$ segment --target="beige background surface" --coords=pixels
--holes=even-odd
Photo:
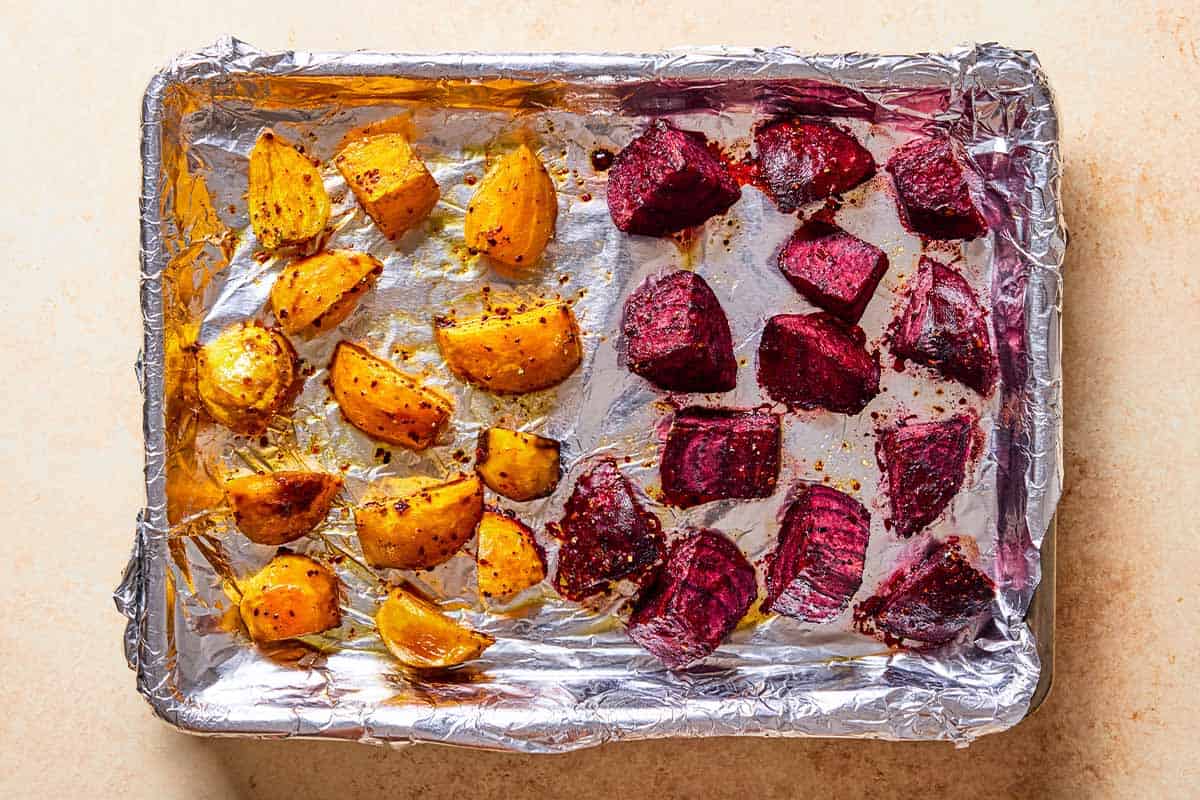
[[[4,591],[0,591],[0,797],[255,798],[516,796],[568,797],[1186,797],[1199,795],[1197,682],[1200,459],[1200,314],[1198,105],[1200,8],[1196,3],[1088,3],[981,2],[880,4],[853,0],[819,4],[706,0],[606,4],[548,0],[496,2],[238,2],[0,3],[0,180],[0,320],[0,448]],[[139,401],[132,368],[140,334],[137,283],[138,104],[147,79],[174,53],[209,43],[225,32],[269,49],[656,49],[679,44],[791,45],[804,50],[913,51],[989,39],[1038,51],[1059,95],[1066,158],[1065,203],[1072,236],[1066,280],[1066,491],[1060,514],[1058,674],[1045,709],[1014,730],[956,752],[949,745],[765,740],[671,741],[613,746],[566,756],[533,758],[419,747],[394,752],[347,744],[202,740],[176,733],[152,717],[120,655],[121,621],[108,598],[127,556],[142,491]]]

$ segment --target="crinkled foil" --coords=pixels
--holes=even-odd
[[[151,82],[144,103],[141,287],[146,339],[137,371],[145,397],[147,507],[139,515],[134,551],[115,599],[129,621],[124,644],[140,690],[160,716],[182,729],[201,733],[332,737],[377,742],[429,741],[526,751],[564,751],[610,740],[673,736],[770,735],[969,740],[1010,727],[1028,713],[1050,649],[1051,584],[1037,592],[1061,484],[1060,273],[1064,249],[1057,120],[1046,79],[1034,55],[991,44],[920,56],[805,56],[788,50],[688,49],[657,55],[443,55],[266,53],[229,39],[175,61]],[[558,516],[577,475],[599,453],[628,457],[627,472],[654,498],[659,441],[669,409],[655,390],[620,367],[616,331],[624,297],[647,276],[669,268],[695,268],[707,278],[729,313],[740,368],[736,393],[690,401],[750,406],[762,403],[752,370],[765,316],[809,309],[773,266],[775,251],[797,223],[748,186],[737,206],[686,242],[625,236],[612,227],[604,200],[606,179],[588,163],[593,148],[619,149],[653,116],[668,114],[739,154],[756,119],[783,110],[831,116],[854,130],[881,163],[894,147],[923,130],[942,129],[961,140],[983,178],[988,237],[933,254],[958,264],[988,303],[1002,369],[1002,387],[987,401],[917,369],[883,371],[884,392],[857,418],[831,414],[787,415],[781,489],[767,501],[714,503],[680,512],[649,502],[668,528],[697,524],[725,529],[757,564],[771,547],[781,506],[799,481],[825,481],[860,498],[872,512],[872,532],[860,601],[889,573],[907,546],[883,527],[872,428],[904,414],[939,416],[973,408],[987,434],[986,450],[934,535],[963,533],[979,541],[981,564],[1001,587],[992,618],[973,640],[928,652],[894,650],[851,629],[850,611],[822,627],[754,613],[703,666],[673,675],[625,637],[618,602],[588,611],[536,586],[498,614],[485,613],[474,597],[472,549],[413,579],[497,641],[471,669],[434,678],[406,675],[385,654],[369,620],[387,577],[360,568],[349,505],[375,476],[447,473],[469,459],[477,432],[497,422],[561,439],[567,473],[553,497],[513,507],[550,547],[542,526]],[[258,259],[245,203],[247,156],[260,129],[268,125],[326,162],[348,130],[400,115],[444,192],[426,227],[389,243],[364,216],[334,169],[323,172],[334,206],[328,245],[368,250],[385,263],[384,275],[338,332],[295,344],[312,372],[292,414],[260,440],[240,438],[199,420],[186,389],[190,336],[204,343],[229,321],[267,318],[264,303],[282,261]],[[343,627],[293,647],[257,650],[238,632],[225,586],[258,568],[274,554],[236,534],[220,501],[219,477],[247,467],[304,467],[344,473],[347,499],[318,532],[293,546],[333,564],[347,589]],[[498,399],[453,380],[438,361],[429,320],[438,309],[478,305],[485,284],[495,292],[570,297],[587,339],[584,365],[559,388],[520,399]],[[559,225],[542,270],[520,285],[498,277],[462,246],[462,212],[489,154],[519,137],[532,137],[559,187]],[[380,447],[342,422],[322,380],[329,355],[339,338],[354,339],[444,386],[459,401],[452,431],[425,454]],[[837,221],[887,251],[891,266],[861,325],[876,348],[921,252],[921,243],[899,226],[885,172],[846,197]]]

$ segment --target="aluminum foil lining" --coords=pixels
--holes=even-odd
[[[570,750],[611,740],[669,736],[770,735],[969,740],[1013,726],[1026,714],[1040,673],[1037,645],[1025,618],[1040,577],[1040,549],[1061,490],[1060,273],[1064,250],[1057,120],[1048,84],[1035,55],[990,44],[920,56],[806,56],[783,49],[684,49],[651,56],[329,53],[264,53],[231,38],[176,60],[150,83],[143,110],[142,285],[146,345],[137,369],[145,399],[147,507],[140,513],[133,554],[115,598],[128,623],[124,646],[139,689],[160,716],[183,729],[200,733],[335,737],[389,743],[425,741],[536,752]],[[221,506],[215,477],[246,467],[325,469],[345,474],[348,503],[379,475],[442,474],[459,466],[481,428],[501,423],[561,439],[566,475],[553,497],[512,507],[555,552],[542,527],[559,514],[576,476],[600,453],[628,457],[627,473],[654,498],[664,398],[619,365],[616,326],[624,299],[646,276],[673,268],[697,269],[713,285],[729,316],[740,366],[738,390],[718,399],[723,405],[759,405],[753,358],[765,316],[811,310],[776,271],[773,253],[796,225],[754,188],[689,243],[625,236],[612,227],[604,200],[605,177],[588,163],[593,148],[621,149],[651,117],[667,114],[738,154],[756,120],[780,110],[823,115],[851,128],[881,164],[896,146],[923,131],[943,129],[961,141],[984,180],[983,204],[992,232],[980,241],[943,247],[934,257],[955,261],[989,305],[1003,383],[988,401],[919,369],[884,370],[884,390],[862,415],[787,415],[780,491],[769,500],[714,503],[680,512],[649,501],[667,529],[693,525],[721,528],[757,563],[772,546],[785,496],[801,481],[827,482],[862,499],[873,515],[861,600],[890,572],[907,546],[883,528],[873,427],[909,413],[934,418],[974,408],[987,435],[986,452],[933,535],[966,534],[978,540],[981,564],[1001,587],[992,617],[971,640],[928,652],[891,649],[851,629],[850,612],[821,627],[755,614],[702,667],[671,674],[624,635],[619,601],[587,611],[535,586],[499,615],[485,613],[475,598],[471,549],[431,572],[406,575],[498,641],[471,669],[434,679],[399,672],[371,630],[370,615],[389,576],[359,568],[351,514],[340,506],[324,527],[292,548],[332,563],[348,590],[344,626],[295,647],[264,653],[237,632],[223,583],[261,567],[275,552],[238,536]],[[247,156],[261,127],[270,126],[325,161],[353,127],[402,115],[444,194],[426,227],[393,243],[380,236],[332,167],[323,172],[334,204],[330,245],[368,251],[384,262],[384,276],[337,333],[294,343],[312,373],[289,421],[251,441],[205,423],[170,394],[182,330],[205,342],[232,320],[267,319],[263,304],[282,262],[258,257],[245,203]],[[586,339],[584,364],[563,386],[531,397],[503,400],[466,387],[440,368],[429,322],[435,310],[476,304],[483,289],[572,298]],[[500,278],[462,248],[462,211],[490,151],[513,136],[531,136],[557,183],[559,227],[540,274],[519,284]],[[350,338],[430,375],[458,400],[453,430],[421,455],[375,443],[343,423],[321,379],[338,339]],[[861,323],[874,347],[878,343],[923,249],[900,225],[884,173],[846,197],[837,222],[887,251],[892,266]]]

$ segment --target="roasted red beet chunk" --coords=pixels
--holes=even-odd
[[[886,169],[893,175],[901,219],[909,229],[918,234],[933,239],[973,239],[986,234],[986,222],[972,200],[964,169],[949,139],[944,138],[918,139],[899,148],[887,162]]]
[[[888,259],[883,251],[829,223],[812,221],[799,228],[786,243],[779,256],[779,268],[788,281],[809,301],[850,324],[858,322],[888,267]]]
[[[754,134],[759,177],[778,208],[785,213],[792,213],[798,206],[845,192],[875,175],[876,164],[871,154],[849,133],[831,124],[785,119],[769,123],[756,129]]]
[[[870,516],[862,504],[845,494],[820,484],[805,488],[786,513],[767,575],[766,610],[790,616],[806,622],[827,622],[840,615],[861,585],[865,554],[869,536]]]
[[[898,571],[881,585],[874,596],[855,607],[856,623],[865,633],[875,629],[891,640],[907,640],[930,645],[942,644],[954,638],[991,605],[996,589],[989,577],[972,566],[963,552],[957,537],[952,537],[935,546],[912,566]]]
[[[676,413],[667,438],[660,471],[663,494],[667,503],[680,507],[688,507],[724,498],[760,498],[770,496],[774,491],[779,472],[781,427],[779,417],[763,409],[749,410],[691,407]]]
[[[670,669],[683,669],[696,663],[714,651],[748,611],[757,593],[755,571],[734,542],[719,531],[704,528],[672,543],[669,555],[655,582],[639,601],[630,619],[628,631],[631,638],[654,655]]]
[[[735,388],[737,365],[734,358],[731,333],[726,316],[711,288],[697,273],[678,271],[647,280],[626,301],[622,328],[627,341],[628,353],[627,360],[630,370],[666,390],[684,392],[723,392]]]
[[[907,307],[893,326],[892,349],[896,356],[926,365],[984,395],[988,394],[995,383],[997,368],[988,333],[987,315],[969,284],[958,272],[938,262],[923,257],[913,282]]]
[[[819,407],[846,414],[858,414],[879,391],[879,368],[877,360],[865,350],[865,336],[859,327],[847,325],[826,312],[807,315],[779,315],[768,319],[761,340],[758,355],[758,382],[771,398],[792,408],[814,409]]]
[[[561,541],[555,585],[560,594],[571,600],[580,600],[604,591],[612,582],[625,578],[641,583],[647,579],[653,568],[663,558],[664,542],[658,519],[644,510],[634,493],[633,488],[611,459],[599,462],[579,478],[569,499],[562,520],[547,526],[548,532]]]
[[[701,133],[681,130],[661,118],[619,153],[609,173],[607,197],[610,214],[617,228],[623,232],[652,236],[661,236],[700,224],[711,217],[724,212],[740,198],[740,188],[725,164],[707,150],[707,140]]]
[[[966,415],[959,415],[945,421],[904,425],[877,432],[876,454],[880,469],[885,478],[892,517],[890,523],[901,537],[908,537],[922,530],[942,513],[961,488],[976,432],[974,421]]]

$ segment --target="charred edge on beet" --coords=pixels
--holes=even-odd
[[[901,359],[908,359],[932,368],[948,378],[960,382],[984,396],[990,393],[995,383],[998,370],[988,331],[987,314],[966,279],[954,269],[931,259],[922,257],[910,290],[908,304],[891,326],[892,352]]]
[[[936,646],[951,641],[972,624],[990,606],[995,595],[995,585],[988,576],[974,567],[963,552],[958,537],[950,537],[945,542],[935,543],[916,563],[896,571],[879,586],[874,595],[855,607],[855,627],[867,634],[879,633],[890,645],[912,642],[917,646]]]

